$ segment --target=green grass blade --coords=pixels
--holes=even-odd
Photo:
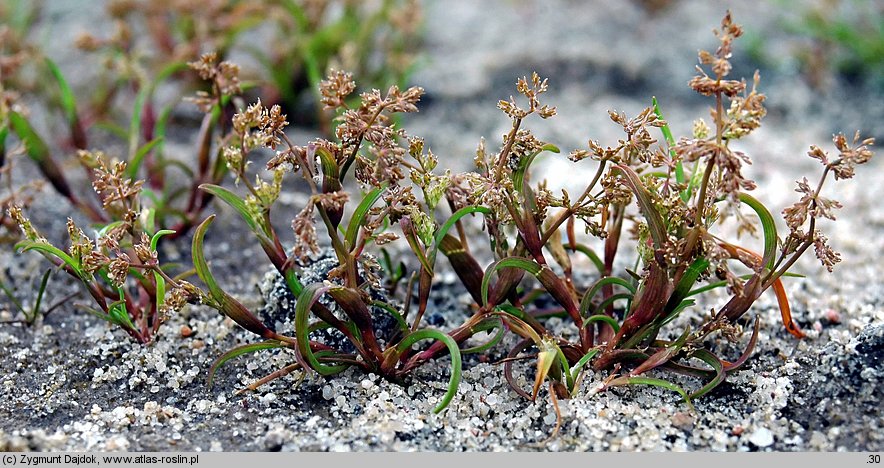
[[[263,227],[254,219],[246,205],[244,200],[234,193],[223,187],[211,184],[201,184],[200,189],[218,198],[233,208],[241,217],[246,223],[251,230],[257,234],[264,235]]]
[[[129,163],[126,169],[126,176],[132,179],[137,178],[138,172],[146,155],[152,150],[163,142],[162,138],[159,137],[155,138],[138,149],[133,158]]]
[[[575,364],[570,370],[572,381],[577,382],[580,374],[585,366],[600,352],[600,348],[595,348],[590,350],[579,360]],[[576,388],[571,388],[572,397],[576,392]]]
[[[675,392],[682,396],[692,411],[696,411],[691,401],[691,397],[679,386],[668,381],[656,378],[637,376],[625,376],[612,380],[607,386],[644,385],[649,385],[664,388]]]
[[[45,255],[53,256],[57,258],[73,269],[78,276],[82,277],[82,271],[79,264],[70,256],[61,250],[47,243],[28,240],[22,240],[15,245],[15,249],[22,252],[33,250],[35,250]]]
[[[607,315],[601,314],[595,314],[597,315],[592,315],[586,318],[584,322],[584,326],[597,322],[603,322],[611,326],[615,333],[619,331],[620,326],[616,319]]]
[[[778,241],[778,235],[774,219],[769,210],[759,201],[750,195],[740,192],[739,197],[740,201],[746,204],[756,212],[762,225],[764,236],[764,252],[762,262],[768,270],[773,269]]]
[[[245,329],[265,338],[271,338],[275,336],[275,332],[268,327],[244,306],[221,289],[210,270],[204,254],[204,237],[215,216],[211,215],[196,228],[192,243],[192,259],[194,267],[198,276],[207,286],[214,304],[209,305],[219,310]]]
[[[317,301],[317,300],[330,288],[322,283],[313,283],[303,288],[302,293],[298,296],[295,311],[295,332],[297,340],[297,348],[299,353],[306,361],[312,369],[322,375],[333,375],[339,373],[349,365],[336,365],[328,366],[320,362],[309,346],[309,329],[308,316],[312,307]]]
[[[229,361],[237,357],[262,350],[284,348],[286,345],[276,340],[268,340],[261,342],[241,345],[227,351],[214,361],[209,371],[208,376],[207,385],[210,389],[213,384],[214,377],[217,371],[225,364]]]
[[[402,314],[391,305],[383,301],[375,300],[371,304],[382,309],[391,315],[397,323],[397,326],[401,332],[406,332],[410,329]]]
[[[575,251],[579,252],[585,255],[594,265],[598,270],[601,275],[603,275],[605,270],[604,264],[600,257],[596,254],[594,250],[587,246],[579,243],[573,246],[573,249],[567,242],[564,245],[566,249],[571,249]]]
[[[167,235],[174,234],[177,232],[173,230],[164,229],[157,232],[151,237],[150,244],[150,249],[156,252],[159,239]]]
[[[484,305],[488,303],[488,292],[491,279],[494,273],[504,268],[518,268],[535,276],[539,274],[541,270],[541,266],[534,261],[521,257],[507,257],[491,264],[487,269],[482,279],[481,292]]]
[[[726,281],[717,281],[691,290],[686,297],[688,297],[700,294],[717,288],[726,287],[729,283]],[[804,278],[807,276],[800,274],[787,272],[782,276],[787,277]],[[747,280],[754,275],[748,274],[746,275],[741,275],[739,279]]]
[[[595,309],[592,314],[593,316],[597,315],[602,314],[604,310],[608,307],[612,305],[618,300],[624,300],[631,301],[633,298],[633,294],[622,293],[620,294],[615,294],[601,302]]]
[[[677,156],[675,149],[675,140],[667,121],[667,124],[661,127],[661,131],[667,144],[669,153],[671,158],[675,159]],[[678,161],[676,164],[675,171],[676,181],[680,184],[684,184],[686,181],[682,162]],[[653,108],[655,113],[660,120],[665,120],[656,97],[652,97]],[[690,191],[686,189],[680,193],[681,199],[687,203],[690,197]]]
[[[501,341],[505,334],[506,330],[502,322],[498,317],[497,319],[482,321],[476,326],[471,328],[470,331],[473,334],[484,331],[495,330],[495,334],[486,342],[476,346],[464,349],[460,352],[463,354],[472,354],[485,352],[490,349]]]
[[[49,278],[52,270],[48,269],[42,277],[41,281],[33,308],[31,313],[29,317],[25,317],[28,319],[28,322],[32,322],[36,318],[40,311],[40,309]]]
[[[689,266],[676,286],[664,309],[667,314],[675,310],[690,293],[693,286],[698,278],[709,266],[710,262],[703,257],[699,257]]]
[[[559,148],[551,144],[545,144],[540,150],[529,155],[529,156],[522,159],[518,168],[513,172],[512,179],[514,188],[518,193],[522,193],[524,184],[525,177],[531,165],[539,154],[544,151],[549,151],[554,153],[558,153],[560,152]]]
[[[374,189],[365,196],[354,211],[347,226],[345,234],[345,240],[349,248],[354,248],[359,229],[362,226],[369,211],[374,204],[382,195],[386,188],[386,184]]]
[[[42,173],[58,192],[68,198],[73,198],[73,193],[65,178],[61,169],[52,158],[49,148],[45,142],[27,120],[17,112],[9,111],[8,116],[12,129],[18,136],[24,144],[28,157],[35,162]]]
[[[714,389],[724,381],[726,377],[726,371],[724,370],[724,366],[720,359],[709,351],[702,349],[697,349],[690,355],[703,361],[712,367],[716,372],[715,376],[712,380],[689,396],[694,399],[704,395]]]
[[[45,57],[45,63],[50,72],[57,84],[60,92],[61,105],[67,119],[70,124],[75,124],[78,119],[77,113],[75,96],[63,74],[57,65],[50,58]]]
[[[129,161],[134,161],[138,148],[138,144],[141,134],[141,127],[142,113],[146,102],[151,90],[147,87],[142,87],[137,94],[133,105],[133,109],[127,136],[128,137]]]
[[[656,249],[662,249],[666,242],[666,228],[662,217],[655,206],[647,189],[636,172],[630,167],[623,165],[615,166],[625,174],[625,182],[635,195],[642,214],[646,220],[650,234]]]
[[[580,303],[580,311],[581,315],[586,316],[592,303],[592,300],[599,291],[606,285],[619,285],[627,290],[634,296],[636,291],[636,287],[628,281],[618,277],[610,276],[609,277],[599,278],[593,285],[583,296]]]
[[[414,332],[404,338],[396,347],[397,352],[401,354],[411,347],[416,342],[427,339],[434,339],[442,342],[447,348],[451,357],[451,373],[447,392],[440,402],[433,410],[434,413],[439,413],[447,407],[455,395],[457,391],[461,378],[462,366],[461,354],[457,344],[451,337],[437,330],[427,329],[423,329]]]
[[[12,290],[0,279],[0,290],[2,290],[10,301],[11,301],[18,311],[27,317],[27,314],[23,307],[21,303],[15,296]]]
[[[467,206],[458,210],[436,231],[435,235],[434,244],[437,250],[442,240],[450,230],[460,219],[469,214],[480,213],[487,215],[491,213],[491,210],[485,207],[477,206]]]

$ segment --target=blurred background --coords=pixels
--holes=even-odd
[[[827,144],[835,131],[884,138],[884,3],[872,0],[828,0],[711,2],[700,0],[630,0],[620,1],[520,0],[455,1],[441,0],[276,0],[261,2],[218,0],[120,0],[87,2],[4,0],[0,5],[2,27],[0,80],[10,101],[51,115],[37,124],[51,131],[63,122],[51,118],[60,98],[40,57],[54,60],[77,96],[77,107],[94,133],[106,132],[110,144],[130,117],[137,92],[150,87],[155,110],[169,113],[171,138],[190,139],[201,115],[192,104],[180,101],[205,85],[184,64],[211,50],[241,65],[247,99],[281,104],[306,139],[329,130],[317,105],[316,85],[330,67],[352,71],[361,88],[419,85],[427,90],[419,113],[404,120],[407,131],[425,138],[445,168],[469,170],[478,140],[484,136],[492,147],[509,128],[509,121],[494,105],[515,93],[515,79],[535,71],[551,80],[545,103],[559,107],[555,119],[527,123],[541,139],[557,144],[564,152],[585,147],[589,138],[610,144],[619,137],[619,129],[607,117],[608,109],[635,115],[656,97],[676,136],[689,135],[693,120],[708,116],[708,101],[686,87],[695,70],[697,50],[716,47],[713,31],[728,8],[746,33],[736,43],[732,77],[750,79],[755,69],[761,70],[761,91],[767,95],[768,114],[761,132],[743,143],[756,160],[755,176],[764,177],[772,165],[805,168],[813,163],[802,156],[810,143]],[[545,164],[547,176],[572,170],[562,156]]]

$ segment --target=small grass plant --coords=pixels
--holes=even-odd
[[[101,204],[97,233],[93,239],[69,219],[69,247],[50,245],[14,203],[7,212],[26,236],[17,248],[37,251],[82,284],[96,304],[91,312],[117,325],[138,342],[149,343],[166,316],[191,301],[216,309],[259,339],[224,352],[209,370],[210,382],[221,367],[237,357],[269,349],[290,350],[291,364],[247,386],[246,391],[296,371],[335,375],[352,366],[401,384],[431,360],[450,359],[449,386],[434,411],[443,411],[457,392],[463,356],[512,342],[502,363],[502,376],[519,395],[534,401],[545,387],[558,414],[558,400],[576,396],[589,369],[607,373],[601,387],[652,385],[674,390],[688,403],[710,392],[747,362],[759,338],[760,318],[746,317],[765,290],[774,292],[785,329],[796,338],[804,337],[792,316],[782,281],[810,248],[829,272],[840,259],[820,229],[842,205],[822,195],[824,186],[853,177],[856,168],[872,159],[871,138],[834,136],[835,155],[813,145],[807,155],[821,163],[821,173],[815,184],[804,178],[796,184],[801,199],[781,211],[788,231],[780,233],[772,211],[750,193],[757,185],[743,174],[751,159],[732,144],[758,129],[766,112],[758,73],[748,82],[730,77],[732,46],[743,30],[726,14],[717,32],[718,49],[700,52],[697,73],[688,86],[710,100],[710,122],[695,120],[692,134],[676,139],[656,99],[634,117],[610,110],[610,119],[625,135],[610,146],[593,141],[566,154],[575,167],[592,166],[579,195],[532,180],[532,165],[542,152],[562,153],[556,145],[538,140],[527,126],[532,120],[554,118],[557,109],[543,102],[550,83],[536,74],[516,80],[517,96],[497,104],[512,124],[495,149],[480,141],[471,172],[439,171],[437,154],[399,125],[399,116],[417,111],[423,88],[392,86],[359,93],[351,74],[333,70],[317,87],[333,135],[296,145],[285,132],[289,123],[281,105],[239,100],[235,66],[209,54],[190,64],[213,88],[194,99],[203,111],[197,167],[186,190],[194,208],[179,212],[180,228],[169,229],[157,196],[147,193],[153,172],[142,180],[126,161],[112,161],[98,152],[81,152]],[[224,289],[205,256],[216,214],[197,222],[212,199],[228,205],[240,218],[296,300],[292,332],[278,331]],[[441,256],[446,258],[476,306],[446,333],[426,324]],[[199,288],[160,265],[157,242],[195,225],[191,246],[193,270],[205,288]],[[324,245],[332,250],[335,264],[324,281],[306,282],[304,273]],[[726,296],[709,315],[693,321],[677,320],[713,289]],[[7,120],[30,154],[45,154],[47,145],[30,136],[29,127],[11,113]],[[306,203],[291,214],[276,205],[284,189],[306,187]],[[758,252],[727,234],[729,224],[742,233],[760,231],[763,248]],[[534,361],[531,389],[521,388],[513,363],[527,358]],[[668,377],[675,373],[697,378],[696,388],[684,388]],[[744,346],[740,354],[723,354],[721,340]],[[274,220],[283,215],[292,233],[280,232]],[[213,129],[218,129],[214,156],[208,156]],[[391,252],[406,252],[408,261],[393,262]],[[233,176],[235,186],[223,185],[224,173]],[[43,169],[48,180],[59,189],[51,170]],[[632,268],[620,268],[624,257],[634,261]],[[592,276],[574,270],[590,264]],[[344,338],[329,341],[328,331]]]

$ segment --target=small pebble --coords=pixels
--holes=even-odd
[[[765,428],[759,428],[750,436],[749,441],[750,442],[758,447],[762,448],[767,447],[773,444],[774,438],[773,433],[769,429]]]

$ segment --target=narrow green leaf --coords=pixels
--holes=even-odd
[[[584,327],[592,323],[599,322],[603,322],[611,326],[615,333],[619,331],[620,326],[615,318],[607,315],[601,314],[595,314],[597,315],[592,315],[586,318],[584,322]]]
[[[0,168],[4,167],[6,163],[6,140],[8,136],[9,132],[9,128],[6,122],[0,122],[3,125],[0,125]]]
[[[606,285],[618,285],[626,289],[633,296],[635,295],[636,289],[634,285],[627,281],[618,277],[610,276],[598,279],[583,296],[580,302],[580,312],[582,316],[586,317],[590,307],[592,304],[592,300],[599,291]]]
[[[62,108],[69,123],[73,124],[78,120],[75,96],[63,74],[57,65],[49,58],[44,57],[45,63],[50,72],[59,87]]]
[[[583,244],[578,243],[572,247],[567,242],[564,245],[566,249],[570,249],[583,254],[592,262],[599,272],[599,273],[603,275],[605,270],[604,264],[600,257],[589,247]]]
[[[715,289],[728,286],[728,281],[717,281],[691,290],[688,294],[688,297],[696,295]],[[783,276],[788,277],[803,278],[807,277],[805,275],[794,273],[790,273],[786,272]],[[745,275],[741,275],[739,278],[743,280],[747,280],[755,275],[750,274]]]
[[[374,307],[378,307],[390,314],[394,319],[397,323],[397,326],[401,332],[407,332],[409,328],[404,318],[398,310],[397,310],[391,305],[382,301],[376,300],[371,303]]]
[[[667,124],[661,127],[661,131],[667,144],[670,156],[674,160],[677,156],[675,149],[675,140],[667,121]],[[678,161],[675,168],[676,181],[680,184],[684,184],[686,181],[682,162]],[[652,100],[654,111],[658,118],[662,120],[665,120],[658,104],[657,98],[653,96]],[[680,193],[681,199],[686,203],[690,200],[690,191],[686,189]]]
[[[15,296],[12,290],[0,279],[0,290],[2,290],[10,301],[11,301],[18,311],[24,315],[27,315],[27,311],[23,307],[21,303]]]
[[[164,229],[157,232],[151,237],[150,244],[150,249],[156,252],[159,239],[164,236],[177,233],[173,230]]]
[[[476,346],[464,349],[460,352],[463,354],[472,354],[485,352],[500,342],[504,336],[506,331],[501,320],[497,318],[493,320],[484,320],[470,329],[471,334],[473,334],[485,331],[494,330],[495,334],[486,342]]]
[[[241,345],[227,351],[214,361],[209,371],[207,384],[210,389],[212,387],[215,374],[222,366],[232,359],[250,353],[262,350],[283,348],[287,346],[278,340],[267,340],[262,342]]]
[[[597,315],[602,314],[604,310],[605,310],[619,300],[626,300],[628,304],[633,298],[633,294],[622,293],[620,294],[615,294],[601,302],[594,310],[592,315]]]
[[[298,296],[295,311],[295,330],[298,351],[312,369],[322,375],[333,375],[339,373],[349,365],[336,365],[328,366],[320,362],[309,346],[309,330],[308,315],[312,307],[318,300],[329,288],[322,283],[313,283],[303,288],[302,293]]]
[[[125,294],[122,288],[118,288],[119,300],[110,304],[108,310],[109,315],[114,319],[116,323],[123,327],[131,330],[135,330],[135,326],[132,321],[126,305]]]
[[[740,201],[746,204],[756,212],[762,225],[764,237],[764,251],[762,263],[768,270],[773,269],[775,259],[778,240],[778,236],[775,222],[773,217],[768,209],[759,201],[750,195],[740,192],[739,197]]]
[[[692,352],[691,356],[700,359],[709,365],[715,370],[716,374],[712,380],[692,394],[690,396],[691,400],[704,395],[714,389],[724,381],[726,377],[726,372],[723,364],[719,358],[710,352],[704,349],[699,349]]]
[[[455,395],[457,391],[461,378],[462,368],[461,354],[457,344],[451,337],[439,331],[430,329],[422,329],[414,332],[405,337],[397,346],[396,350],[399,354],[403,353],[415,343],[422,340],[429,339],[434,339],[442,342],[447,348],[451,357],[451,370],[449,383],[447,392],[440,402],[433,410],[434,413],[439,413],[447,407]]]
[[[668,314],[677,308],[686,297],[690,294],[691,290],[697,279],[709,266],[710,262],[703,257],[699,257],[689,266],[676,286],[664,310]]]
[[[35,162],[42,173],[46,178],[59,193],[68,198],[75,198],[71,189],[61,169],[53,159],[48,146],[26,119],[18,113],[11,110],[8,114],[10,123],[13,130],[23,142],[28,156]]]
[[[675,392],[682,396],[692,411],[696,411],[691,401],[691,397],[679,386],[670,382],[661,379],[637,376],[623,376],[615,379],[608,383],[609,387],[617,386],[636,385],[649,385],[664,388]]]
[[[573,381],[577,382],[579,380],[578,378],[584,367],[600,352],[600,348],[595,348],[590,350],[579,360],[575,364],[570,370],[571,376]],[[577,389],[572,387],[570,390],[573,396]]]
[[[529,273],[535,276],[539,274],[541,270],[541,266],[534,261],[521,257],[507,257],[493,263],[487,268],[482,280],[481,293],[482,293],[483,305],[488,303],[488,292],[492,275],[503,268],[516,268]]]
[[[449,219],[436,231],[435,235],[434,244],[437,248],[441,244],[442,240],[456,223],[465,216],[470,214],[481,213],[487,215],[491,213],[491,210],[485,207],[477,206],[466,206],[453,213]]]
[[[531,165],[539,154],[545,151],[549,151],[555,153],[561,153],[558,147],[552,144],[544,144],[539,151],[533,153],[522,159],[518,168],[514,171],[512,176],[514,187],[519,193],[522,193],[524,186],[524,180]]]
[[[69,255],[63,251],[45,242],[38,242],[30,240],[22,240],[15,245],[15,250],[23,252],[33,250],[35,250],[43,254],[53,256],[57,258],[74,270],[79,277],[83,277],[83,273],[78,263]]]
[[[211,215],[196,228],[192,243],[192,260],[198,276],[207,286],[214,304],[209,304],[229,317],[245,329],[265,338],[271,338],[275,336],[275,332],[267,326],[243,305],[220,288],[210,270],[205,258],[203,245],[205,233],[216,215]]]
[[[365,196],[354,211],[347,226],[345,236],[345,240],[349,248],[354,248],[359,229],[362,226],[369,211],[374,204],[382,195],[386,188],[386,183],[380,187],[375,188],[367,194]]]
[[[126,176],[132,179],[136,179],[140,168],[146,155],[163,142],[163,138],[157,137],[139,148],[134,155],[127,166],[126,171]]]
[[[141,123],[143,110],[147,99],[151,91],[148,87],[142,87],[137,94],[134,100],[132,114],[128,131],[129,161],[135,160],[138,148],[138,144],[141,134]]]
[[[645,217],[655,249],[662,249],[667,240],[665,224],[659,212],[654,205],[650,195],[636,172],[628,166],[622,165],[615,166],[624,173],[626,183],[635,195],[643,216]]]
[[[262,226],[254,219],[246,205],[244,200],[234,193],[223,187],[211,184],[201,184],[200,189],[220,199],[233,208],[247,224],[250,229],[257,234],[265,234]]]
[[[667,389],[679,394],[684,400],[692,411],[696,411],[689,395],[682,388],[675,384],[662,379],[656,379],[652,377],[632,377],[626,376],[624,377],[619,377],[608,383],[608,387],[616,387],[628,385],[650,385]]]

